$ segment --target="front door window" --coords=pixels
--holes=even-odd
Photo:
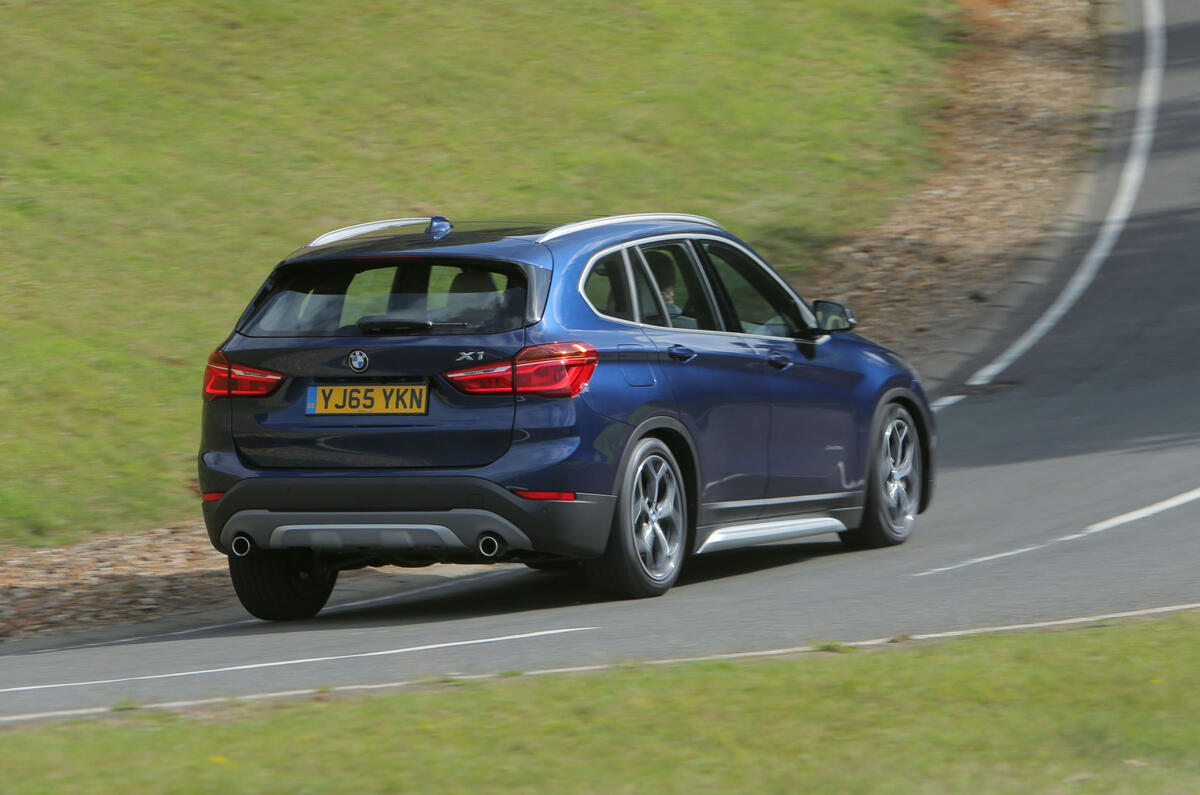
[[[735,247],[718,241],[705,239],[698,242],[711,263],[720,283],[723,287],[732,328],[745,333],[778,337],[795,337],[807,326],[802,309],[793,296],[757,262]]]

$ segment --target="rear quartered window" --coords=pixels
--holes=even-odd
[[[386,263],[303,263],[282,268],[271,278],[274,282],[242,330],[243,335],[262,337],[391,335],[406,334],[488,333],[510,331],[524,326],[527,281],[518,266],[495,262],[405,259]]]
[[[626,276],[624,260],[620,251],[611,253],[597,261],[591,269],[584,284],[584,291],[588,300],[597,311],[608,316],[632,321],[634,317]]]

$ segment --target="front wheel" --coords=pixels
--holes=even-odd
[[[903,543],[910,534],[920,507],[923,478],[923,461],[917,428],[910,414],[901,406],[892,403],[885,411],[879,435],[875,437],[867,474],[867,496],[861,526],[838,534],[843,543],[852,548],[879,548]]]
[[[667,445],[657,438],[647,438],[638,442],[621,477],[616,512],[606,550],[602,557],[584,562],[585,572],[595,586],[625,598],[641,598],[662,595],[673,585],[679,576],[688,534],[687,504],[683,480],[678,464]]]
[[[310,550],[253,551],[244,557],[229,556],[229,571],[238,598],[250,614],[263,620],[278,621],[310,618],[320,611],[325,604],[337,579],[337,570],[324,567]]]

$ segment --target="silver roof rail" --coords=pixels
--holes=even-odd
[[[431,217],[415,218],[393,219],[362,223],[334,230],[321,235],[308,243],[306,247],[311,247],[335,242],[353,237],[373,231],[392,227],[431,222]]]
[[[687,214],[653,213],[639,213],[635,214],[616,215],[569,223],[555,228],[541,235],[536,242],[541,243],[575,232],[622,222],[655,221],[678,221],[704,225],[719,229],[723,229],[720,224],[713,220],[702,216]]]

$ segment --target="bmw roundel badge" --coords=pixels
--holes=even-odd
[[[349,366],[353,371],[361,373],[367,369],[369,364],[369,359],[366,353],[361,350],[354,350],[349,355],[347,361]]]

